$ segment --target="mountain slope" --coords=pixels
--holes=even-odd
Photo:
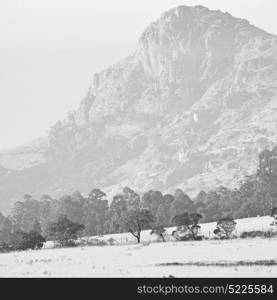
[[[27,192],[37,196],[47,192],[56,196],[76,190],[87,192],[96,185],[108,192],[116,192],[126,184],[141,192],[150,189],[159,189],[163,191],[171,191],[177,187],[182,187],[191,195],[202,189],[209,189],[222,184],[233,188],[245,175],[255,171],[258,152],[276,143],[277,77],[277,37],[251,25],[248,21],[235,18],[229,14],[210,10],[201,6],[190,7],[182,6],[167,11],[144,31],[140,38],[135,53],[107,69],[94,75],[93,83],[78,109],[52,127],[47,137],[39,141],[37,145],[0,153],[0,174],[2,185],[0,186],[1,208],[6,208],[11,198],[18,197]]]

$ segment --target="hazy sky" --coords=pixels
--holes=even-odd
[[[200,4],[211,8],[229,12],[235,16],[247,19],[253,24],[277,35],[277,20],[276,16],[277,0],[116,0],[0,0],[0,149],[22,144],[42,134],[59,119],[63,119],[68,111],[77,108],[79,102],[87,91],[93,74],[135,51],[137,41],[142,31],[164,11],[177,5],[195,5]]]

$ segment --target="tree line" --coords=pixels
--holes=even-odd
[[[26,248],[25,244],[39,246],[46,240],[58,238],[64,245],[74,238],[80,236],[90,236],[124,232],[129,231],[139,242],[141,229],[161,228],[176,225],[185,218],[184,213],[187,219],[192,215],[198,218],[197,222],[192,221],[193,226],[198,226],[198,221],[205,222],[215,221],[226,218],[234,218],[253,217],[259,215],[268,215],[277,204],[277,146],[271,150],[265,150],[260,153],[257,171],[243,180],[237,188],[229,189],[223,186],[207,191],[200,191],[196,197],[191,198],[181,189],[177,189],[174,194],[168,193],[164,194],[160,191],[151,190],[141,195],[128,187],[123,188],[122,192],[115,195],[109,204],[105,192],[95,187],[86,197],[78,191],[72,194],[63,196],[59,199],[55,199],[48,195],[44,195],[38,200],[26,193],[22,201],[15,202],[10,213],[7,217],[0,213],[0,248],[11,244],[12,249]],[[63,231],[67,232],[68,237]]]

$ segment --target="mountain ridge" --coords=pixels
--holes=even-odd
[[[183,188],[190,194],[219,185],[233,187],[256,168],[258,153],[266,147],[272,147],[276,141],[277,65],[277,37],[251,25],[248,21],[232,17],[229,13],[210,10],[202,6],[189,7],[180,6],[163,13],[159,19],[149,25],[140,37],[136,51],[132,54],[106,69],[94,74],[92,85],[76,110],[70,113],[65,120],[57,122],[51,129],[47,138],[37,145],[18,152],[0,152],[0,166],[4,168],[9,187],[0,187],[0,196],[17,197],[26,192],[36,195],[46,193],[59,195],[77,190],[86,192],[95,186],[105,189],[108,193],[115,193],[126,184],[137,190],[158,189],[169,192],[178,187]],[[15,188],[14,178],[20,181],[20,187]]]

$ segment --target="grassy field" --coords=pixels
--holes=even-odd
[[[213,240],[213,231],[215,223],[201,224],[203,235],[211,240],[182,242],[170,241],[163,243],[154,242],[153,238],[147,230],[142,233],[142,244],[134,244],[134,240],[131,235],[127,233],[97,237],[99,239],[107,240],[112,237],[115,242],[115,246],[86,246],[71,248],[64,248],[33,250],[0,254],[0,277],[165,277],[169,276],[182,277],[277,277],[277,238],[259,238],[247,239]],[[276,230],[269,225],[273,220],[269,217],[252,218],[237,220],[236,236],[245,231],[262,230],[260,231]],[[170,238],[171,231],[175,228],[167,228],[168,238]],[[50,242],[47,247],[52,247]]]
[[[235,236],[240,236],[243,232],[260,231],[277,231],[277,229],[270,225],[274,219],[269,216],[261,216],[263,217],[258,217],[239,219],[236,220],[237,224],[234,233]],[[84,239],[86,240],[95,239],[102,240],[106,241],[112,238],[116,244],[120,245],[125,244],[131,244],[136,243],[136,239],[129,233],[121,233],[119,234],[111,234],[100,237],[99,236],[95,237],[89,237]],[[201,226],[200,234],[204,236],[204,238],[211,239],[216,238],[213,232],[216,227],[216,222],[211,222],[209,223],[200,224]],[[156,240],[156,237],[150,235],[151,230],[144,230],[141,235],[141,242],[152,242]],[[176,230],[176,227],[170,227],[166,229],[166,233],[165,231],[167,241],[172,241],[174,240],[171,235],[172,231]],[[52,247],[52,242],[45,245],[50,248]]]
[[[70,248],[34,250],[0,254],[0,277],[7,277],[165,277],[169,276],[182,277],[277,277],[277,238],[267,239],[256,238],[254,239],[239,239],[218,241],[212,240],[185,242],[152,243],[148,245],[139,244],[135,245],[105,246],[91,246]]]

